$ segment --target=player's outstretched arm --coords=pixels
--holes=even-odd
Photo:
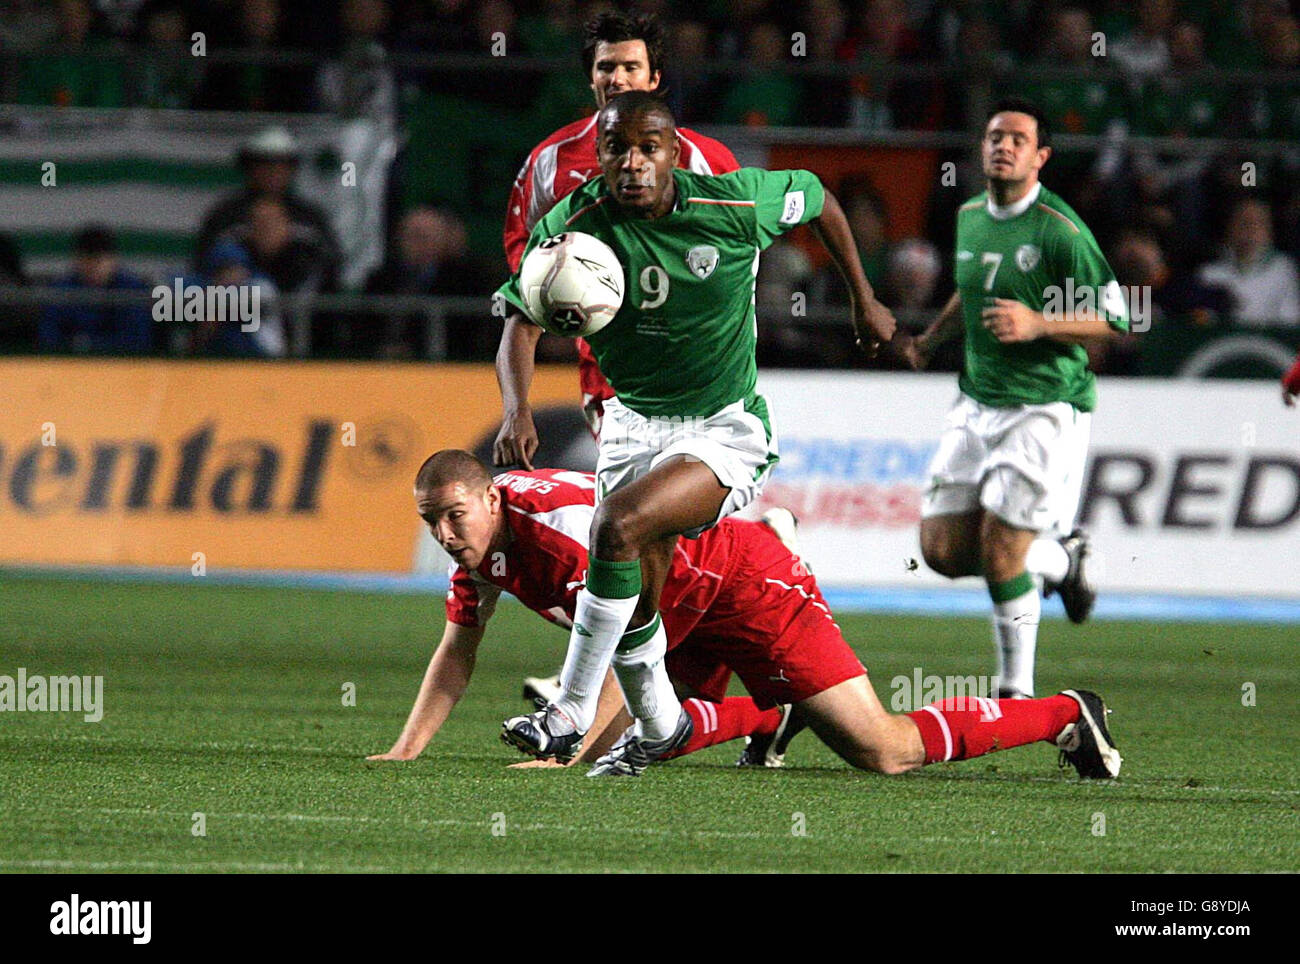
[[[892,341],[897,325],[892,312],[877,299],[865,275],[849,224],[840,204],[828,189],[825,193],[822,213],[808,222],[840,271],[850,292],[854,326],[859,345],[870,355],[874,354],[881,343]]]
[[[486,631],[481,627],[467,627],[448,621],[442,639],[429,664],[414,705],[401,734],[388,752],[369,756],[367,760],[386,760],[405,761],[415,759],[441,727],[467,687],[475,664],[477,649]]]
[[[913,340],[914,356],[907,359],[916,370],[925,367],[939,348],[960,334],[963,330],[964,324],[960,293],[955,291],[932,324]]]
[[[503,422],[493,447],[493,462],[498,466],[522,464],[525,469],[532,470],[531,459],[539,444],[528,399],[535,368],[535,351],[543,330],[528,320],[522,313],[516,311],[507,317],[496,359],[496,371],[503,402]]]

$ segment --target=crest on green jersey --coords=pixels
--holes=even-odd
[[[1017,248],[1015,255],[1016,264],[1024,272],[1032,271],[1039,263],[1041,256],[1040,248],[1032,244],[1023,244]]]
[[[701,280],[707,279],[714,272],[719,260],[719,253],[717,248],[711,245],[699,245],[690,249],[686,255],[687,266],[694,275]]]

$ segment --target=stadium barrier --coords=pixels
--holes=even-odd
[[[487,457],[500,415],[494,372],[488,365],[441,365],[123,361],[4,359],[0,361],[0,564],[194,567],[246,569],[405,574],[441,572],[446,562],[413,515],[409,485],[421,458],[439,447],[468,447]],[[1272,382],[1205,382],[1103,378],[1079,514],[1101,552],[1103,589],[1131,593],[1299,598],[1290,561],[1300,557],[1300,456],[1295,445],[1295,413],[1284,409]],[[916,529],[928,466],[956,390],[954,377],[936,374],[767,372],[762,376],[783,458],[754,513],[782,504],[799,516],[802,551],[827,587],[932,591],[945,584],[920,559]],[[577,378],[569,366],[539,368],[532,395],[544,446],[536,464],[590,470],[595,453],[577,410]]]
[[[499,395],[492,366],[368,364],[193,362],[0,358],[0,564],[176,567],[181,572],[198,568],[411,572],[421,523],[414,513],[410,486],[422,458],[442,447],[470,447],[499,427]],[[533,401],[578,410],[576,371],[566,366],[539,370],[533,388]]]
[[[1078,520],[1092,532],[1101,558],[1099,585],[1115,592],[1299,597],[1300,589],[1291,560],[1300,559],[1300,453],[1296,445],[1296,413],[1284,408],[1275,382],[1101,379]],[[920,558],[917,530],[929,463],[957,390],[951,375],[820,373],[813,375],[779,372],[762,375],[762,387],[771,404],[783,458],[758,507],[781,504],[799,516],[801,547],[822,582],[837,587],[933,588],[945,584]]]

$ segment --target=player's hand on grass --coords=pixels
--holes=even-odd
[[[535,768],[566,768],[567,765],[559,762],[553,759],[534,759],[509,765],[507,768],[512,769]]]
[[[892,341],[897,327],[897,322],[889,308],[873,298],[868,303],[855,303],[853,307],[853,324],[858,347],[869,357],[875,357],[882,343]]]
[[[527,470],[534,469],[531,460],[539,445],[539,440],[533,420],[531,409],[526,408],[515,412],[507,413],[493,446],[493,461],[496,466],[521,465]]]
[[[1002,343],[1010,343],[1032,341],[1042,336],[1045,332],[1045,322],[1042,316],[1022,303],[1010,299],[992,298],[981,311],[981,318],[985,327]]]

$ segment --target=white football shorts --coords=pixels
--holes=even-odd
[[[779,457],[776,439],[758,416],[747,410],[743,401],[737,401],[710,417],[645,417],[613,398],[605,400],[596,472],[597,500],[638,479],[665,460],[680,455],[692,457],[705,464],[730,491],[713,523],[684,534],[696,539],[703,530],[755,502]]]
[[[1089,441],[1091,415],[1066,402],[1008,407],[986,406],[961,393],[947,416],[946,427],[930,467],[930,481],[923,499],[922,517],[966,513],[982,507],[1015,528],[1066,535],[1071,531],[1078,508]]]

